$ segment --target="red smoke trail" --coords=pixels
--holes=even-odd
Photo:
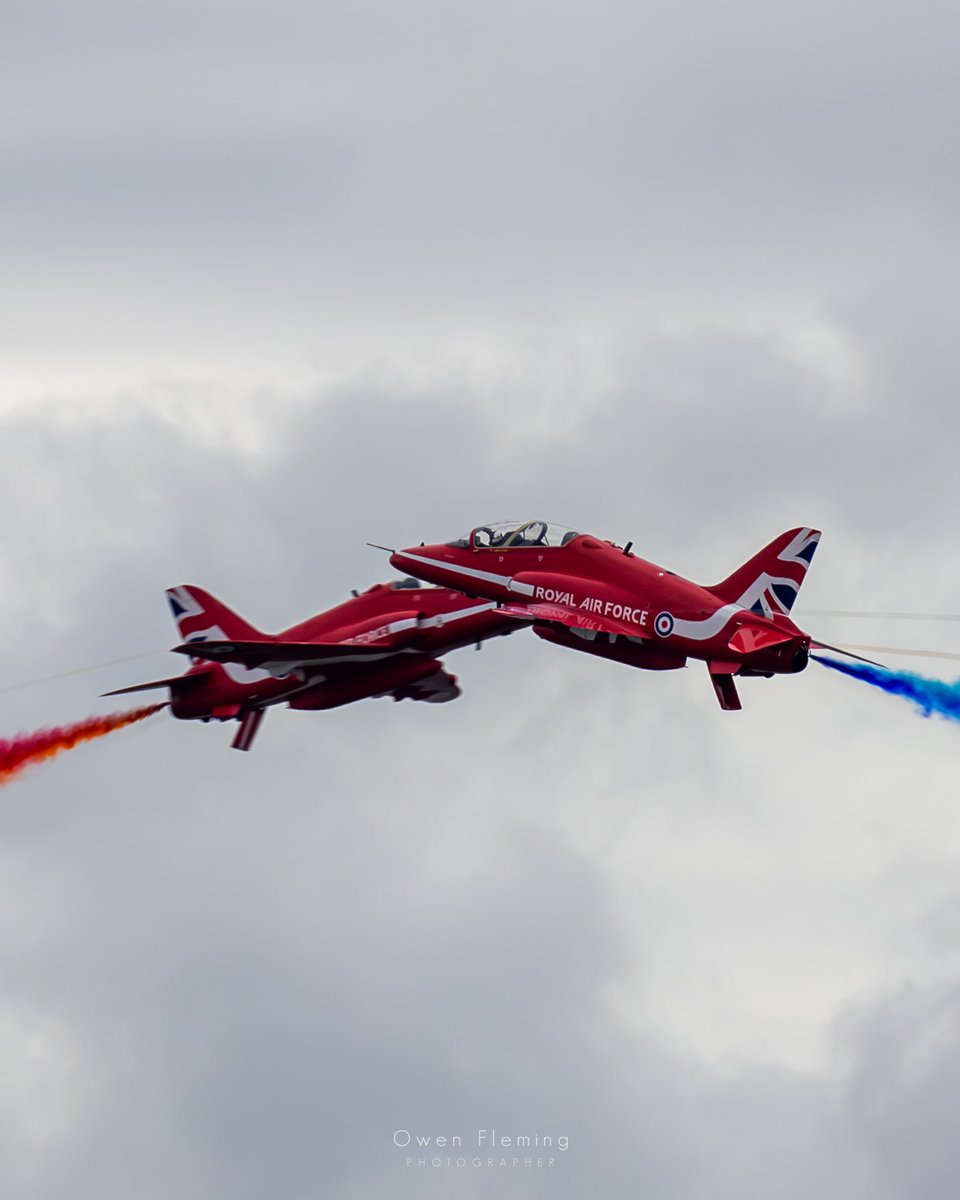
[[[71,725],[22,734],[10,739],[0,739],[0,786],[4,786],[29,765],[46,760],[81,743],[98,738],[146,718],[164,708],[166,704],[157,704],[101,717],[91,717]]]

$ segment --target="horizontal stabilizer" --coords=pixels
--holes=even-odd
[[[176,688],[181,691],[189,689],[196,686],[208,678],[213,673],[205,670],[187,674],[143,683],[109,691],[101,695],[105,697],[129,694],[163,688]]]
[[[811,649],[821,649],[828,650],[834,653],[842,654],[848,657],[885,670],[889,669],[885,665],[874,661],[856,654],[851,651],[815,640],[811,642]]]
[[[960,660],[960,653],[916,648],[897,648],[885,646],[865,645],[855,644],[841,652],[849,655],[854,650],[862,650],[880,653],[956,660]],[[822,645],[817,642],[813,645]],[[871,662],[865,659],[861,661]],[[873,663],[870,665],[881,665]]]

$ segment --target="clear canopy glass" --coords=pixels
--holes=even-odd
[[[578,531],[566,527],[540,520],[495,522],[476,527],[469,535],[448,543],[451,547],[501,550],[527,548],[556,548],[564,545],[578,535]]]

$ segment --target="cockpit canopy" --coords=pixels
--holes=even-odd
[[[558,547],[565,545],[579,535],[577,530],[540,520],[520,521],[511,521],[492,523],[477,527],[465,536],[447,543],[450,547],[476,550],[485,549],[504,550],[508,549]]]
[[[383,583],[377,583],[366,589],[363,594],[366,595],[379,592],[386,590],[422,590],[424,586],[421,581],[409,576],[401,579],[396,579]],[[357,591],[351,591],[354,597],[361,594]]]

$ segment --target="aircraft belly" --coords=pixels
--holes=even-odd
[[[170,711],[175,718],[192,719],[219,715],[218,710],[224,711],[253,703],[260,705],[275,703],[278,697],[290,690],[292,681],[275,679],[265,673],[264,680],[255,684],[237,684],[223,676],[212,675],[209,680],[198,686],[180,689],[174,684],[171,688]]]
[[[308,683],[286,701],[291,709],[320,710],[335,708],[362,699],[385,694],[398,687],[429,677],[442,667],[436,659],[424,656],[413,656],[388,661],[329,678],[315,686]]]
[[[552,643],[645,670],[674,670],[685,666],[687,660],[682,653],[671,653],[645,640],[600,633],[595,633],[592,637],[584,635],[583,631],[561,630],[552,626],[534,625],[533,630],[541,638]]]

